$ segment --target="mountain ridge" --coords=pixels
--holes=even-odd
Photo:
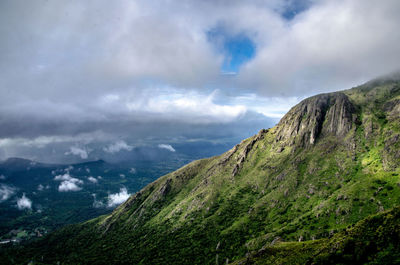
[[[300,241],[326,238],[370,215],[398,206],[400,201],[399,178],[400,150],[398,140],[400,136],[400,83],[398,79],[371,81],[361,86],[339,92],[320,94],[304,100],[290,110],[275,127],[261,130],[258,134],[243,141],[222,155],[196,161],[160,178],[132,196],[111,214],[63,229],[49,236],[46,242],[41,241],[24,250],[26,257],[44,257],[43,262],[51,263],[61,260],[67,263],[104,263],[117,261],[121,263],[162,264],[212,263],[237,261],[252,252],[277,241]]]

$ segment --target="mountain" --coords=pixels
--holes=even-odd
[[[48,167],[57,166],[55,165],[41,163],[31,160],[22,158],[12,157],[4,161],[0,162],[0,166],[4,168],[8,168],[14,170],[19,170],[29,168]]]
[[[400,204],[400,78],[395,77],[374,80],[358,87],[339,92],[318,95],[304,100],[290,110],[275,127],[262,130],[256,135],[245,140],[222,155],[196,161],[160,178],[132,196],[110,214],[79,224],[66,227],[32,244],[15,249],[4,250],[2,255],[8,263],[21,263],[33,260],[43,263],[88,264],[181,264],[266,263],[277,262],[299,264],[326,263],[330,260],[351,264],[368,262],[393,261],[399,256],[398,240],[400,236],[398,208],[385,212]]]

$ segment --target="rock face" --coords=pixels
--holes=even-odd
[[[339,93],[324,94],[318,95],[304,100],[289,111],[281,120],[277,127],[278,132],[276,141],[284,142],[290,145],[296,144],[302,146],[309,146],[314,144],[320,135],[333,135],[339,137],[345,136],[353,127],[353,123],[356,119],[356,109],[349,99],[345,94],[338,92]]]

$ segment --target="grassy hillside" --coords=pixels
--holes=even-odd
[[[274,249],[281,253],[293,248],[304,254],[304,259],[309,260],[309,253],[313,255],[315,249],[323,249],[332,236],[339,241],[344,229],[367,217],[394,207],[400,204],[400,147],[400,81],[387,79],[374,81],[347,91],[319,95],[306,99],[290,110],[274,128],[262,130],[256,135],[243,141],[231,150],[219,156],[194,162],[157,180],[133,196],[111,214],[77,225],[69,226],[36,243],[20,249],[17,256],[15,250],[8,251],[8,261],[17,263],[32,260],[48,263],[60,262],[67,264],[87,263],[96,264],[122,263],[145,264],[220,264],[238,261],[277,242],[308,242],[304,243],[280,243]],[[392,221],[396,225],[398,213]]]
[[[371,216],[349,227],[329,238],[312,241],[298,242],[277,242],[264,247],[258,251],[252,253],[247,257],[233,264],[250,264],[400,264],[400,253],[398,250],[400,246],[400,207],[395,207],[394,209]]]

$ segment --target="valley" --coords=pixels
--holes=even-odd
[[[102,160],[66,165],[48,164],[38,163],[30,160],[18,158],[11,158],[0,164],[0,187],[1,191],[0,212],[0,245],[12,242],[16,243],[44,236],[49,232],[68,224],[81,222],[110,212],[117,206],[128,198],[130,194],[134,193],[152,181],[190,161],[188,157],[186,158],[180,157],[166,161],[140,161],[129,163],[129,167],[123,163],[108,163]]]

